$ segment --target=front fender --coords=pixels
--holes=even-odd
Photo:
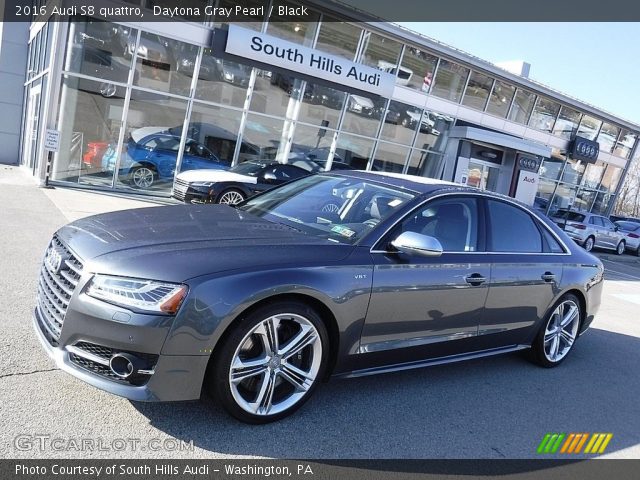
[[[187,300],[180,310],[168,335],[162,350],[162,355],[210,355],[223,334],[244,311],[260,302],[279,295],[302,295],[319,301],[329,309],[336,320],[340,338],[340,355],[347,355],[357,352],[362,327],[369,303],[373,268],[369,263],[359,266],[334,266],[291,268],[282,268],[249,272],[238,272],[206,277],[194,284],[190,284],[190,292]]]

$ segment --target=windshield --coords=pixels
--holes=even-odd
[[[322,237],[335,242],[353,244],[373,229],[377,224],[385,219],[407,202],[414,198],[414,194],[405,191],[363,180],[323,174],[303,178],[249,200],[237,208],[271,221],[282,223],[305,233]]]
[[[262,168],[267,165],[260,163],[248,162],[244,162],[230,169],[229,171],[232,172],[244,175],[252,176],[256,176]]]

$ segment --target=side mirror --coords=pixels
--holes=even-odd
[[[264,181],[268,183],[273,183],[277,181],[277,179],[274,173],[272,172],[266,172],[263,177]]]
[[[617,225],[614,225],[614,231],[618,232],[620,229],[621,228]]]
[[[414,232],[404,232],[391,242],[392,246],[402,253],[413,255],[418,255],[428,257],[436,257],[442,255],[443,251],[443,248],[440,242],[436,238]]]

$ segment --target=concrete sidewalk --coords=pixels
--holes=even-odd
[[[27,170],[17,166],[1,165],[0,170],[0,188],[6,185],[19,186],[30,189],[41,192],[46,196],[68,221],[73,221],[91,215],[113,211],[179,203],[169,198],[147,197],[133,194],[129,195],[114,192],[92,191],[71,187],[62,187],[42,188],[37,186],[36,181]]]

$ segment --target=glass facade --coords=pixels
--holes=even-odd
[[[295,71],[261,69],[249,60],[230,59],[216,49],[180,41],[168,28],[161,34],[127,26],[79,18],[60,30],[65,33],[65,53],[57,79],[55,120],[62,135],[62,147],[53,164],[52,180],[163,195],[169,195],[176,174],[187,169],[222,168],[251,159],[275,159],[283,162],[312,161],[320,165],[377,170],[443,178],[446,162],[457,161],[451,153],[449,133],[457,121],[456,117],[424,107],[431,96],[568,140],[575,134],[599,141],[601,152],[628,160],[638,140],[636,132],[536,93],[535,87],[521,88],[518,83],[459,60],[444,58],[424,45],[409,43],[377,31],[374,25],[341,21],[331,12],[311,12],[311,22],[298,23],[257,18],[241,26],[387,72],[395,77],[396,89],[408,92],[401,101],[347,88],[318,79],[298,76]],[[542,161],[537,204],[556,207],[572,202],[580,208],[607,209],[624,169],[600,162],[591,166],[568,158],[561,148]],[[46,85],[47,76],[37,77],[50,62],[51,27],[48,23],[30,43],[28,81],[34,92],[25,103],[25,111],[39,112],[39,89]],[[38,115],[31,115],[24,123],[23,164],[37,147],[28,132],[37,130]],[[187,19],[210,28],[227,28],[222,19],[205,17]],[[185,6],[204,6],[208,0],[189,0]],[[157,0],[144,0],[144,7],[163,4]],[[235,5],[228,0],[220,0],[216,5],[226,7]]]

